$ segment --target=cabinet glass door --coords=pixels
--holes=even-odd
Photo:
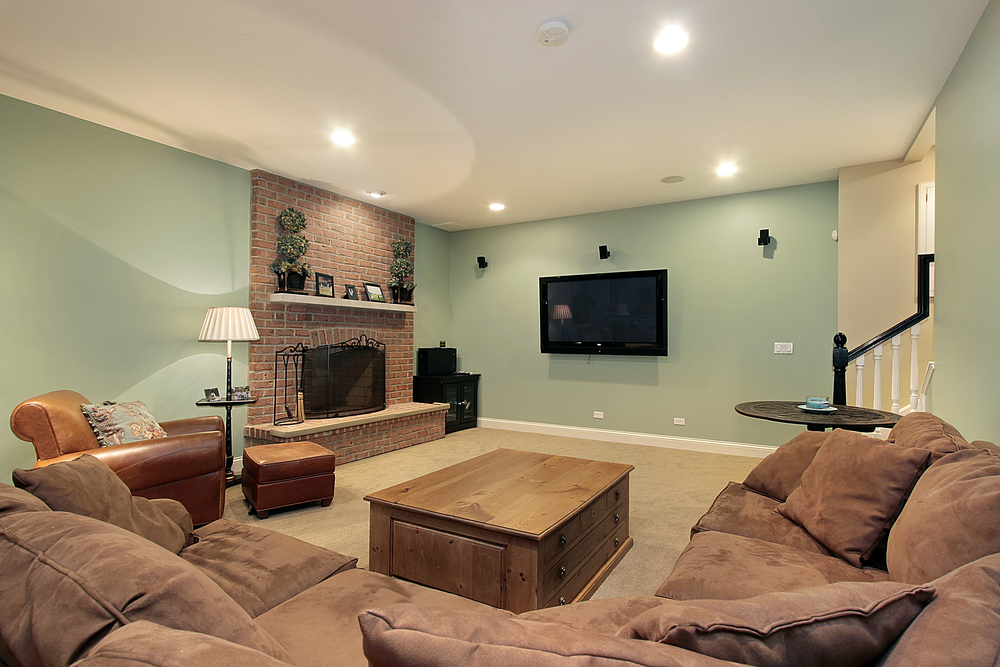
[[[460,384],[456,383],[448,383],[443,385],[443,402],[449,403],[449,409],[446,415],[446,427],[458,423],[459,417],[458,404],[460,400]]]

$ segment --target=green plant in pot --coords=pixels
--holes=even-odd
[[[276,249],[279,255],[269,266],[270,270],[278,276],[278,291],[304,291],[305,281],[312,272],[311,267],[304,263],[299,263],[299,259],[304,255],[309,246],[309,242],[302,233],[306,225],[306,217],[302,212],[290,207],[278,214],[277,221],[282,230],[276,243]]]
[[[405,239],[401,238],[394,241],[391,246],[394,258],[389,267],[391,277],[388,282],[394,302],[399,303],[412,303],[412,294],[416,285],[411,278],[415,267],[409,257],[412,251],[412,244]]]

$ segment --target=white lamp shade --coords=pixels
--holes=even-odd
[[[559,304],[561,305],[555,305],[553,315],[554,319],[564,320],[573,318],[570,307],[567,305]]]
[[[251,341],[260,340],[250,309],[242,307],[216,307],[208,309],[198,340],[203,342]]]

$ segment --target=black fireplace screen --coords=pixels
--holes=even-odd
[[[276,386],[275,423],[283,422],[341,417],[379,411],[385,409],[385,345],[364,335],[335,345],[323,345],[312,348],[298,347],[285,349],[301,355],[301,373],[295,403],[279,408],[280,392]],[[275,379],[290,364],[281,359],[284,350],[276,355]],[[294,414],[296,419],[288,419]]]

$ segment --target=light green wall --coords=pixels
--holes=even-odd
[[[997,184],[1000,171],[1000,5],[992,1],[987,7],[937,102],[937,127],[935,341],[934,412],[957,427],[966,438],[1000,442],[1000,412],[995,405],[994,395],[1000,379],[1000,354],[996,351],[1000,328],[997,288],[1000,283],[1000,262],[996,256],[1000,243],[1000,189]]]
[[[249,172],[8,98],[0,96],[0,220],[4,236],[0,248],[0,350],[0,415],[8,416],[19,401],[55,389],[75,389],[92,400],[143,400],[160,421],[211,413],[194,405],[206,387],[225,387],[225,344],[197,343],[197,336],[207,308],[222,305],[247,305],[249,252]],[[6,430],[0,437],[0,480],[9,481],[12,468],[31,466],[35,460],[33,449]],[[236,343],[234,347],[234,381],[246,378],[247,345]],[[234,410],[234,430],[241,434],[244,417]],[[237,455],[243,441],[237,436]]]
[[[829,234],[837,225],[837,183],[829,182],[769,191],[453,233],[450,237],[450,343],[459,349],[459,369],[482,373],[480,399],[482,417],[714,440],[778,445],[803,429],[737,416],[734,404],[753,399],[798,399],[812,393],[832,393],[831,350],[837,322],[837,247]],[[669,357],[542,355],[539,350],[538,280],[539,276],[660,268],[668,268]],[[760,228],[770,228],[775,245],[764,250],[755,243]],[[793,341],[795,355],[774,356],[773,342]],[[612,258],[601,263],[596,252],[600,244],[610,245]],[[488,269],[476,269],[476,255],[487,256]],[[673,417],[684,417],[686,426],[673,426]],[[594,410],[606,413],[603,420],[593,419]]]
[[[414,304],[417,309],[417,314],[414,318],[414,355],[419,347],[438,347],[441,340],[448,340],[450,313],[449,252],[450,244],[450,233],[419,223],[415,227],[415,272],[414,279],[418,287],[414,292]]]

